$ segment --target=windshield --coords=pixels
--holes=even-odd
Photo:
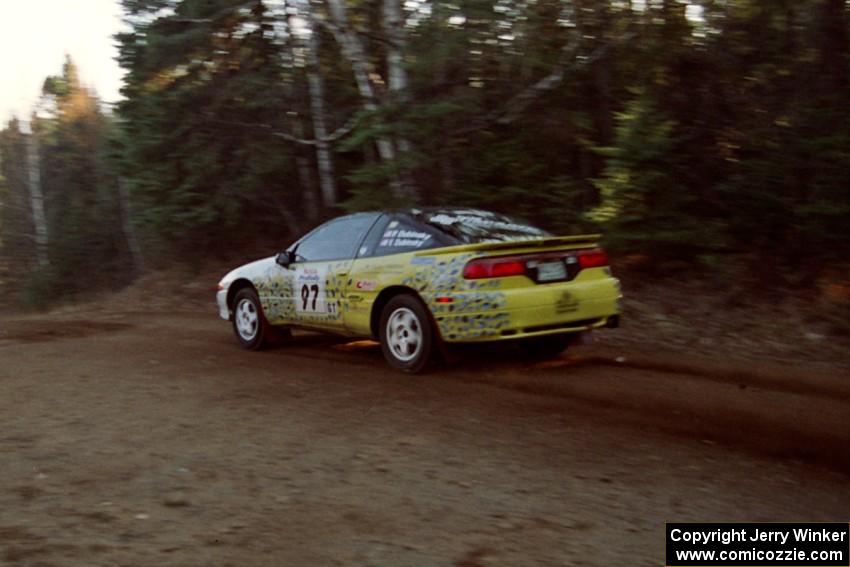
[[[416,218],[458,239],[461,243],[468,244],[525,240],[550,236],[550,233],[530,225],[522,221],[509,216],[476,209],[438,209],[434,210],[414,210],[410,213]]]

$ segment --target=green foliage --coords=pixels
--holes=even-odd
[[[80,85],[74,65],[69,60],[63,70],[63,75],[49,78],[46,82],[65,86],[63,90],[48,93],[56,96],[56,116],[50,119],[41,119],[35,123],[41,155],[41,176],[47,219],[49,269],[40,269],[27,287],[36,301],[44,293],[55,299],[85,295],[96,289],[118,285],[127,281],[129,275],[126,246],[123,239],[115,236],[122,234],[118,196],[115,181],[104,168],[104,146],[107,124],[94,95]]]
[[[37,119],[50,241],[50,269],[36,269],[33,218],[28,188],[25,136],[14,120],[0,134],[0,268],[28,282],[34,298],[84,293],[87,287],[121,283],[109,274],[132,274],[129,242],[135,238],[147,263],[189,261],[262,243],[274,248],[314,223],[339,211],[404,206],[412,203],[480,206],[518,215],[560,234],[603,230],[611,247],[722,271],[730,254],[742,254],[772,282],[780,272],[799,284],[828,264],[840,265],[850,254],[850,61],[848,7],[844,0],[699,0],[700,18],[682,2],[667,0],[641,3],[544,0],[517,3],[474,0],[404,5],[403,42],[387,35],[381,3],[353,0],[345,3],[364,51],[364,61],[352,61],[329,25],[313,29],[321,50],[311,60],[307,35],[290,25],[307,4],[287,3],[288,12],[270,13],[271,3],[246,4],[243,0],[121,0],[131,28],[117,37],[126,80],[115,116],[102,114],[93,95],[81,87],[72,62],[44,82],[45,107],[54,114]],[[292,141],[313,138],[313,121],[320,106],[328,133],[356,118],[353,127],[329,141],[337,202],[320,205],[316,146]],[[388,62],[396,51],[402,54],[407,88],[392,90]],[[364,98],[354,77],[359,63],[369,74],[375,97]],[[323,79],[323,106],[311,98],[309,76]],[[325,2],[309,3],[316,19],[331,21]],[[390,143],[396,158],[385,160],[377,146]]]
[[[290,129],[281,107],[283,88],[281,81],[291,79],[281,65],[279,49],[266,35],[271,21],[260,7],[246,14],[232,9],[239,2],[188,0],[180,4],[176,14],[139,26],[135,32],[120,37],[122,60],[130,71],[125,92],[128,98],[120,107],[123,131],[118,167],[130,190],[135,222],[149,248],[168,256],[193,256],[218,249],[224,243],[260,237],[267,230],[284,237],[297,229],[280,223],[280,209],[295,211],[301,204],[302,195],[293,184],[283,181],[294,177],[291,148],[286,142],[270,135],[270,131]],[[180,22],[182,18],[209,20],[209,24],[189,25]],[[240,29],[249,23],[252,31],[240,34]]]
[[[625,110],[617,115],[616,146],[598,149],[608,159],[603,174],[596,184],[600,192],[600,204],[587,213],[588,218],[601,224],[613,245],[629,251],[650,250],[655,254],[677,256],[698,254],[702,251],[716,249],[723,241],[722,228],[709,212],[705,211],[695,188],[687,185],[685,172],[690,166],[686,152],[682,151],[677,125],[656,107],[652,99],[641,93],[626,105]]]

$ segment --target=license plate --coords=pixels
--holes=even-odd
[[[537,265],[537,279],[542,282],[566,279],[567,273],[565,264],[561,261],[553,261],[551,262],[542,262]]]

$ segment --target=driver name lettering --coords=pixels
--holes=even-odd
[[[387,230],[383,235],[379,245],[381,247],[405,247],[420,248],[431,239],[431,235],[422,232],[407,230]]]

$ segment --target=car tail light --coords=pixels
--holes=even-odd
[[[569,275],[568,279],[572,279],[577,271],[582,269],[609,266],[609,259],[607,254],[602,248],[596,248],[576,251],[572,253],[564,252],[550,252],[517,256],[496,257],[475,259],[466,264],[463,271],[463,278],[469,280],[526,275],[537,281],[535,263],[566,261]],[[533,262],[530,271],[527,267],[527,262]],[[570,264],[574,267],[577,262],[577,268],[569,268]]]
[[[583,250],[577,253],[580,268],[584,269],[589,268],[600,267],[609,265],[609,259],[607,253],[600,248],[589,250]]]
[[[524,262],[515,259],[505,258],[495,258],[493,259],[480,259],[469,262],[464,268],[463,275],[464,279],[478,279],[524,275],[526,272],[526,267]]]
[[[492,264],[492,277],[503,277],[521,275],[525,273],[525,263],[518,261],[508,261],[506,262],[500,262]]]

